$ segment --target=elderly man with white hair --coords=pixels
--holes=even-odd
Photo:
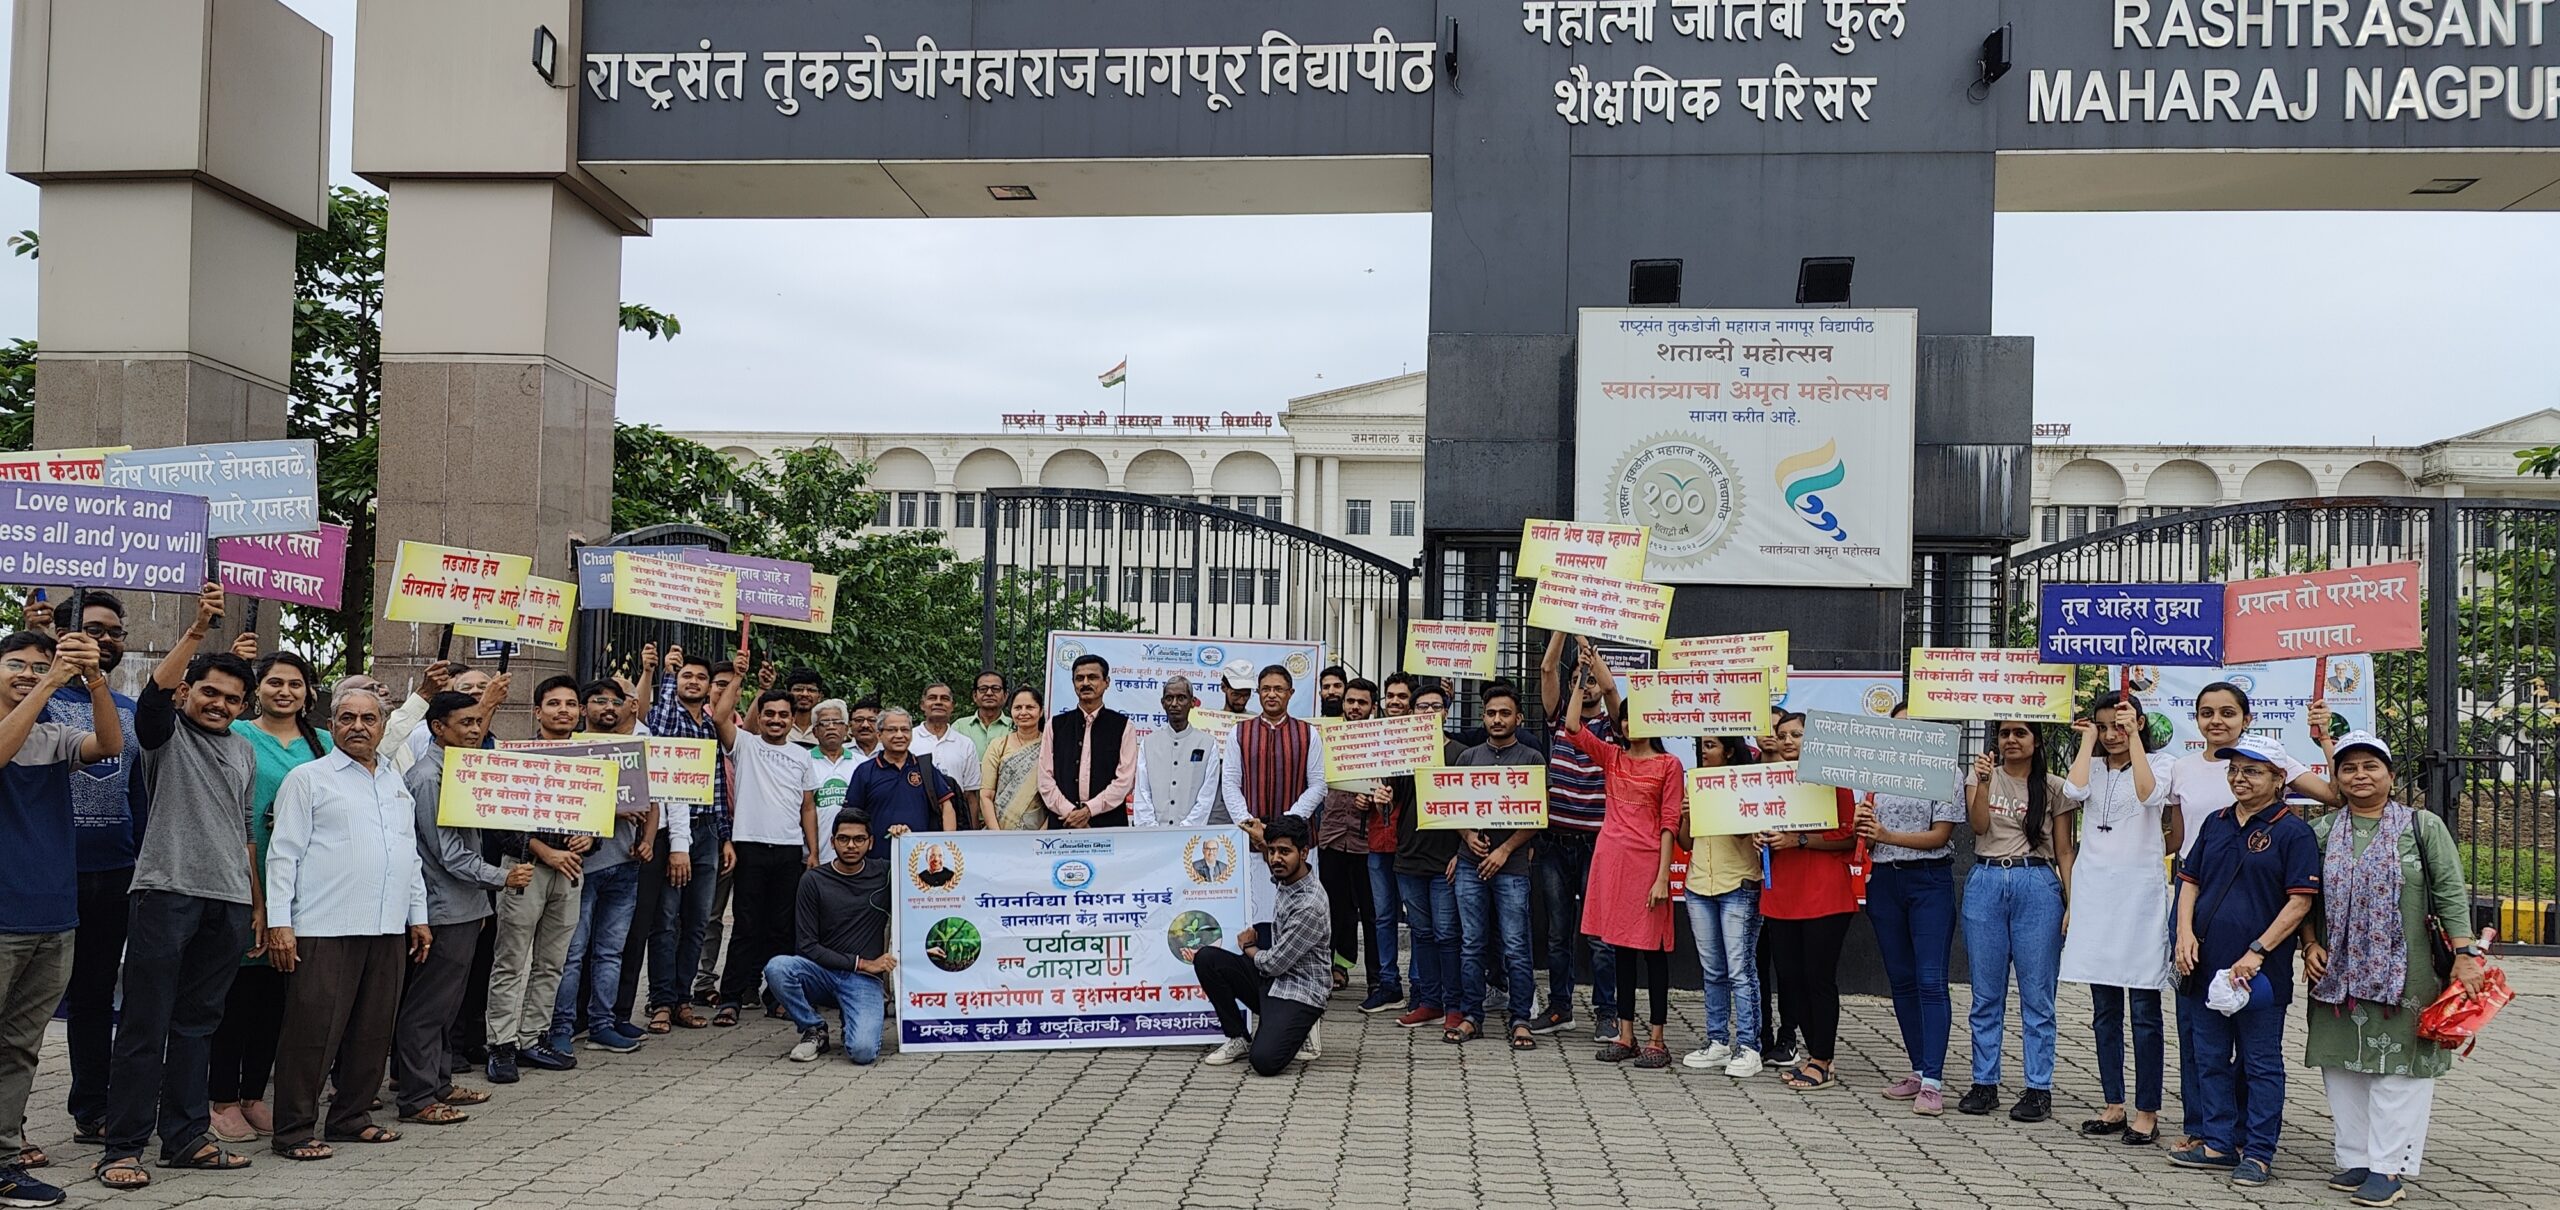
[[[268,958],[277,970],[291,975],[275,1072],[275,1152],[296,1161],[331,1158],[330,1142],[386,1143],[400,1136],[373,1121],[369,1112],[385,1076],[406,966],[426,957],[432,942],[424,879],[415,837],[413,799],[401,776],[378,750],[391,706],[370,687],[349,687],[333,696],[329,719],[335,750],[288,773],[277,793],[267,866]],[[323,1141],[318,1099],[334,1068],[339,1076]]]
[[[846,702],[837,697],[818,702],[811,712],[811,729],[817,745],[808,755],[817,772],[817,809],[820,819],[832,819],[834,811],[841,807],[852,775],[869,757],[847,746],[851,735],[850,710]]]

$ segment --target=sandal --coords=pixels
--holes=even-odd
[[[1533,1050],[1537,1048],[1537,1041],[1526,1024],[1514,1024],[1509,1040],[1510,1049],[1516,1052]]]
[[[1442,1041],[1448,1044],[1461,1044],[1475,1039],[1481,1035],[1481,1027],[1475,1021],[1462,1021],[1459,1026],[1444,1030]]]
[[[128,1157],[110,1162],[104,1161],[93,1167],[93,1173],[100,1183],[117,1190],[132,1190],[147,1187],[152,1181],[152,1177],[137,1158]]]
[[[2124,1133],[2128,1128],[2128,1120],[2123,1117],[2110,1118],[2103,1116],[2085,1121],[2079,1126],[2079,1134],[2091,1137],[2102,1137]]]
[[[399,1121],[430,1125],[441,1125],[460,1124],[469,1120],[469,1114],[444,1102],[432,1102],[413,1114],[401,1114]]]
[[[483,1104],[491,1100],[491,1093],[485,1090],[456,1085],[446,1091],[444,1095],[438,1098],[441,1103],[452,1106],[465,1107]]]
[[[370,1144],[384,1144],[398,1141],[402,1136],[398,1131],[372,1124],[368,1124],[361,1130],[350,1136],[331,1135],[330,1142],[356,1142]]]
[[[332,1159],[335,1154],[334,1149],[321,1140],[314,1138],[289,1147],[276,1149],[276,1153],[288,1159],[298,1161],[318,1161]]]
[[[733,1027],[739,1024],[740,1012],[739,1006],[732,1004],[721,1005],[712,1020],[712,1024],[721,1027]]]
[[[676,1026],[689,1029],[701,1029],[709,1026],[709,1021],[705,1018],[689,1004],[675,1008],[674,1019]]]
[[[672,1021],[673,1011],[670,1007],[660,1006],[650,1010],[649,1020],[646,1028],[647,1032],[656,1035],[665,1035],[671,1033],[673,1026]]]
[[[1828,1066],[1809,1060],[1797,1067],[1781,1074],[1782,1081],[1788,1088],[1804,1092],[1816,1091],[1835,1087],[1837,1083]]]
[[[247,1157],[232,1153],[215,1141],[208,1138],[199,1141],[197,1145],[181,1157],[173,1159],[163,1159],[158,1166],[163,1168],[217,1171],[231,1171],[249,1167],[251,1162]]]
[[[17,1166],[31,1170],[50,1166],[52,1162],[48,1154],[39,1146],[28,1144],[19,1148]]]

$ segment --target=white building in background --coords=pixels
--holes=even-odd
[[[2547,409],[2478,430],[2417,446],[2339,445],[2267,446],[2205,445],[2076,445],[2068,443],[2067,426],[2040,426],[2040,439],[2061,427],[2060,441],[2040,440],[2035,451],[2030,537],[2017,548],[2020,553],[2132,521],[2220,505],[2320,496],[2379,496],[2529,498],[2560,498],[2560,481],[2517,477],[2515,450],[2560,443],[2560,409]]]

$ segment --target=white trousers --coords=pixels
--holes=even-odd
[[[2436,1081],[2428,1078],[2370,1075],[2337,1068],[2322,1068],[2325,1090],[2335,1123],[2335,1157],[2339,1169],[2363,1168],[2390,1175],[2413,1177],[2419,1173],[2429,1125]]]

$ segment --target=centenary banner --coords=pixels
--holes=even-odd
[[[1575,517],[1649,528],[1646,578],[1657,582],[1903,588],[1910,584],[1917,315],[1911,310],[1759,311],[1588,308],[1581,311],[1578,351]]]
[[[1785,693],[1773,692],[1772,709],[1806,713],[1817,709],[1843,714],[1888,717],[1895,705],[1903,699],[1905,684],[1901,671],[1792,670]]]
[[[1076,700],[1072,680],[1072,664],[1086,654],[1100,655],[1110,666],[1111,680],[1105,691],[1105,705],[1128,716],[1141,736],[1164,724],[1161,697],[1163,683],[1174,675],[1186,676],[1202,702],[1223,702],[1218,680],[1225,664],[1241,659],[1258,672],[1276,663],[1290,672],[1294,689],[1289,711],[1294,716],[1313,719],[1318,713],[1318,673],[1326,664],[1322,642],[1154,636],[1127,633],[1052,631],[1047,644],[1046,702],[1052,712],[1072,708]]]
[[[1241,833],[1231,827],[907,834],[890,847],[899,1043],[907,1053],[1215,1043],[1222,1036],[1191,966],[1195,951],[1215,945],[1235,950],[1234,938],[1245,925],[1246,862],[1256,860]]]

